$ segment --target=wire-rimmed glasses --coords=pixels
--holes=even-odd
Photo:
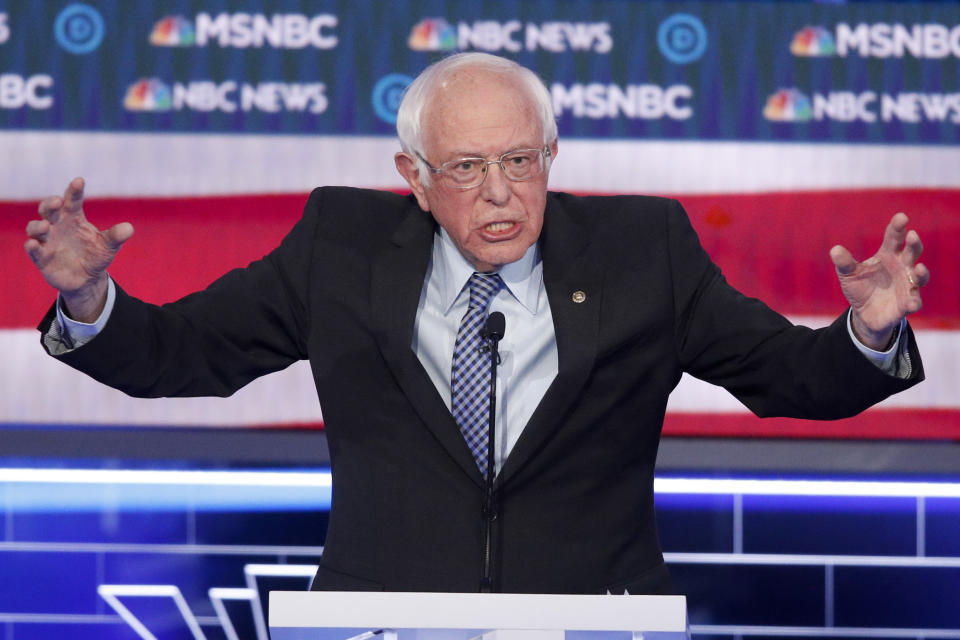
[[[488,166],[492,164],[499,165],[505,176],[512,181],[528,181],[542,174],[551,155],[550,148],[546,146],[539,149],[519,149],[506,152],[495,161],[480,157],[466,157],[445,162],[437,168],[433,167],[420,153],[416,152],[417,156],[433,174],[439,174],[446,185],[454,189],[465,190],[480,186],[486,178]]]

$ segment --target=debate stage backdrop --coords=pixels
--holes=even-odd
[[[320,427],[323,417],[305,365],[257,381],[231,399],[134,400],[102,387],[41,355],[35,326],[54,298],[22,251],[23,229],[42,197],[61,192],[72,177],[87,178],[87,216],[101,228],[128,219],[137,230],[110,271],[123,288],[156,303],[174,299],[269,251],[297,219],[311,187],[338,184],[401,190],[405,186],[393,167],[395,111],[406,84],[428,64],[452,52],[474,50],[504,55],[536,70],[551,92],[561,132],[549,187],[579,193],[640,193],[675,196],[684,203],[707,249],[734,285],[797,320],[820,326],[845,310],[827,251],[842,242],[860,259],[874,253],[890,215],[904,210],[922,235],[932,276],[923,311],[911,319],[926,362],[928,381],[855,418],[828,424],[756,419],[724,392],[686,378],[670,401],[666,434],[929,439],[960,438],[960,257],[960,8],[954,3],[837,3],[415,0],[219,1],[56,1],[0,0],[0,269],[4,275],[0,323],[0,424]]]
[[[102,387],[43,355],[35,327],[54,298],[22,250],[25,226],[44,196],[58,194],[75,175],[87,178],[87,214],[101,228],[128,219],[137,230],[109,271],[125,289],[155,303],[175,299],[268,252],[297,220],[311,188],[323,184],[404,190],[393,165],[395,113],[404,88],[427,64],[455,51],[488,51],[533,67],[549,88],[559,123],[560,149],[550,176],[550,188],[585,194],[641,193],[679,197],[710,254],[734,285],[798,321],[825,325],[845,309],[827,252],[841,242],[860,258],[872,255],[893,212],[906,211],[924,240],[931,277],[922,312],[912,317],[929,379],[855,418],[827,423],[755,418],[726,393],[686,377],[669,402],[666,435],[750,437],[751,442],[671,438],[692,448],[707,476],[723,463],[717,450],[788,450],[789,469],[812,470],[821,460],[810,451],[854,450],[860,468],[882,469],[908,447],[920,458],[914,476],[938,481],[863,493],[757,495],[711,476],[704,493],[657,488],[657,515],[663,545],[678,588],[687,594],[695,637],[960,637],[956,598],[960,581],[960,499],[941,471],[960,434],[960,4],[953,2],[645,2],[622,0],[139,0],[0,0],[0,640],[145,637],[122,621],[104,588],[162,588],[168,607],[182,593],[184,609],[157,609],[147,626],[163,638],[200,637],[185,628],[190,610],[209,639],[267,637],[257,600],[264,575],[303,589],[323,548],[331,481],[325,468],[290,474],[206,473],[209,460],[189,443],[255,438],[256,466],[273,464],[280,440],[321,441],[322,413],[305,364],[261,379],[228,399],[136,400]],[[132,443],[150,469],[122,469],[114,440]],[[57,449],[42,460],[18,458],[23,433]],[[91,434],[108,446],[96,460],[78,443]],[[783,446],[779,438],[818,439]]]

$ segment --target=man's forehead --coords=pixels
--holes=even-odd
[[[517,78],[498,73],[480,71],[475,75],[460,74],[447,80],[431,94],[424,113],[423,124],[424,142],[429,146],[441,146],[446,157],[479,157],[496,156],[520,148],[536,148],[542,143],[542,124],[537,114],[536,103],[525,86]],[[507,130],[513,132],[509,140],[494,141],[487,135],[488,131],[496,136]]]
[[[516,76],[500,72],[496,72],[477,67],[469,67],[455,71],[438,83],[426,98],[428,107],[440,108],[464,102],[471,102],[481,96],[488,101],[513,103],[517,106],[533,104],[533,99],[523,82]]]

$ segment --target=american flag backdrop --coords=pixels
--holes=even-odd
[[[408,78],[448,51],[480,49],[508,55],[536,69],[551,88],[562,134],[549,188],[583,194],[643,193],[676,197],[684,204],[707,250],[733,285],[800,323],[826,325],[846,308],[827,252],[842,243],[860,260],[875,253],[891,215],[903,210],[921,235],[932,277],[921,312],[910,318],[924,360],[927,381],[854,418],[828,423],[756,418],[725,391],[685,377],[669,401],[665,434],[682,435],[943,440],[960,438],[960,49],[960,10],[949,4],[847,6],[605,2],[511,3],[477,9],[476,3],[280,2],[210,3],[136,3],[137,11],[107,3],[0,3],[0,266],[4,275],[0,322],[0,423],[23,425],[322,427],[322,412],[305,362],[258,380],[230,398],[137,400],[108,389],[43,355],[35,327],[55,297],[23,252],[24,228],[44,196],[58,194],[78,174],[87,178],[86,214],[100,228],[129,220],[137,230],[109,272],[128,291],[153,303],[173,300],[270,251],[297,220],[310,189],[321,184],[405,190],[392,162],[399,145],[391,133],[389,79]],[[79,52],[67,10],[78,5],[99,16],[102,41],[94,52]],[[682,36],[670,41],[677,15],[704,44],[697,58]],[[568,25],[560,52],[543,33],[557,19]],[[258,15],[265,26],[259,47],[244,42]],[[275,16],[303,16],[304,46],[297,46],[298,21]],[[906,34],[898,46],[877,24]],[[39,36],[58,43],[35,55]],[[273,104],[263,81],[277,81]],[[913,26],[943,25],[943,47],[937,31]]]

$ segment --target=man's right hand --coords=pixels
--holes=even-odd
[[[101,232],[86,219],[83,210],[84,179],[77,177],[69,184],[63,196],[50,196],[39,204],[39,213],[42,219],[29,221],[26,230],[28,238],[25,244],[25,250],[48,283],[59,291],[71,318],[81,322],[93,322],[101,313],[106,301],[108,278],[106,270],[125,241],[132,237],[134,230],[130,223],[121,223]]]

